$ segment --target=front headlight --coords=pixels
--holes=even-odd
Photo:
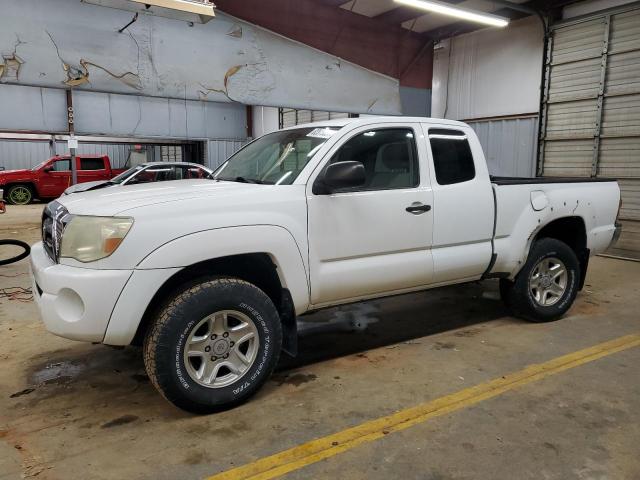
[[[128,217],[105,217],[83,216],[73,216],[66,226],[62,238],[60,256],[75,259],[81,262],[92,262],[107,257],[113,253],[124,239],[133,224],[133,219]]]

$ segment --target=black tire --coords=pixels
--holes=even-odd
[[[209,413],[230,408],[242,403],[258,391],[271,374],[278,361],[282,343],[282,329],[278,312],[269,297],[257,287],[241,279],[216,277],[201,279],[194,285],[178,293],[158,314],[146,334],[143,347],[145,366],[151,381],[166,399],[181,409],[196,413]],[[197,382],[190,374],[184,358],[184,347],[199,321],[216,312],[232,309],[245,315],[255,325],[259,340],[253,363],[239,379],[227,386],[207,387]]]
[[[568,245],[561,241],[550,238],[543,238],[536,241],[531,248],[527,261],[513,282],[507,281],[501,282],[501,293],[506,304],[516,316],[532,322],[545,322],[557,320],[565,314],[573,304],[579,289],[580,267],[576,254]],[[535,268],[544,260],[549,258],[556,258],[564,264],[567,274],[564,291],[552,305],[541,305],[535,298],[530,288],[530,277]]]
[[[10,186],[7,190],[6,195],[7,204],[8,203],[15,205],[25,205],[31,203],[33,200],[33,190],[30,185],[20,184]]]

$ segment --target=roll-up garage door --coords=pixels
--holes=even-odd
[[[349,118],[349,113],[306,110],[301,110],[285,108],[279,108],[280,120],[280,128],[285,128],[307,123],[322,121],[325,121],[330,119]]]
[[[618,179],[621,188],[623,205],[620,216],[623,223],[623,234],[613,253],[624,256],[640,258],[640,8],[636,6],[557,25],[553,29],[548,51],[540,139],[539,173],[546,176],[612,177]]]

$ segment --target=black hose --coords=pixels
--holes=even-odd
[[[19,240],[9,239],[0,240],[0,246],[5,245],[12,245],[20,247],[24,249],[24,251],[18,255],[4,260],[0,260],[0,266],[10,264],[21,260],[29,256],[30,252],[30,246],[26,243]]]

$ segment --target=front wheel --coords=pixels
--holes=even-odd
[[[25,205],[30,203],[33,199],[33,194],[32,190],[29,186],[25,185],[14,185],[8,188],[7,195],[7,201],[14,205]]]
[[[526,263],[513,282],[501,281],[500,289],[502,297],[506,305],[513,311],[515,315],[530,321],[537,322],[553,321],[564,315],[574,302],[579,288],[580,266],[576,255],[572,249],[563,242],[550,238],[543,238],[533,244]]]
[[[145,337],[144,348],[145,367],[152,382],[165,398],[180,408],[196,413],[207,413],[232,407],[244,401],[256,392],[269,377],[279,358],[282,340],[281,322],[277,310],[267,295],[255,286],[242,280],[231,278],[213,278],[204,280],[176,295],[165,308],[161,310]]]

